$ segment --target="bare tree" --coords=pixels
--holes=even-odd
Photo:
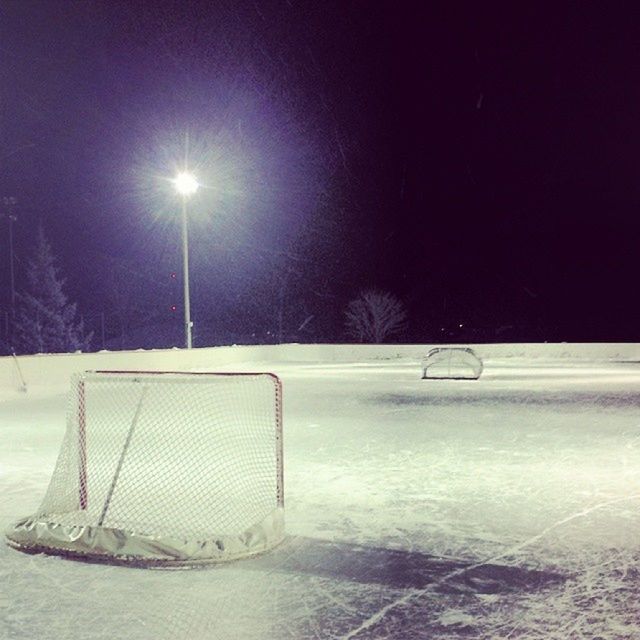
[[[362,342],[381,343],[389,336],[399,333],[405,329],[407,325],[408,315],[403,303],[391,293],[371,289],[361,292],[358,297],[350,302],[345,313],[346,317],[346,327],[348,335]]]

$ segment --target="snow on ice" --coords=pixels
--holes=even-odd
[[[488,359],[480,381],[422,381],[420,363],[408,358],[347,364],[272,362],[244,363],[240,369],[274,371],[284,383],[285,491],[287,538],[275,551],[252,559],[198,569],[170,571],[81,563],[56,557],[25,555],[0,544],[0,638],[9,640],[85,638],[267,640],[497,638],[599,638],[613,640],[640,638],[640,547],[640,364]],[[0,397],[0,527],[34,511],[44,495],[64,432],[66,396],[53,385]]]

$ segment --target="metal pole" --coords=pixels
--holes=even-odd
[[[0,217],[7,217],[9,226],[9,245],[10,279],[10,295],[11,329],[12,332],[15,319],[15,279],[14,256],[13,223],[18,219],[14,212],[17,202],[17,198],[11,196],[7,197],[2,197],[2,203],[4,211],[0,211]]]
[[[183,255],[183,275],[184,297],[184,315],[186,342],[187,349],[192,349],[192,339],[190,309],[189,273],[188,238],[187,209],[187,197],[185,194],[182,199],[182,233]]]
[[[14,254],[13,231],[13,223],[16,219],[16,216],[9,214],[9,233],[10,255],[10,276],[11,298],[11,307],[12,321],[15,317],[15,285],[14,262]]]

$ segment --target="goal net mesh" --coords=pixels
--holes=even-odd
[[[422,362],[423,379],[478,379],[483,371],[483,365],[482,361],[471,348],[461,347],[438,347],[430,350]]]
[[[65,439],[48,489],[37,514],[16,524],[8,534],[9,542],[24,550],[56,552],[135,562],[191,562],[231,559],[260,552],[278,543],[284,535],[282,474],[281,389],[278,378],[270,374],[177,374],[89,372],[73,378]]]

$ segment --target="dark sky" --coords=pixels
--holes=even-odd
[[[640,340],[635,285],[640,265],[640,13],[632,3],[470,3],[239,1],[220,2],[1,0],[1,194],[19,198],[16,246],[18,285],[36,225],[41,221],[52,241],[70,293],[88,316],[110,311],[122,272],[146,292],[145,305],[155,310],[150,321],[161,321],[180,294],[168,275],[181,269],[176,200],[167,182],[184,158],[187,139],[190,162],[206,186],[189,206],[195,316],[237,332],[273,330],[283,308],[289,338],[339,340],[343,306],[365,286],[386,289],[405,300],[412,317],[406,340],[437,340],[462,323],[458,338],[497,340]],[[8,259],[2,257],[2,303],[8,304]],[[7,248],[7,221],[2,219],[2,250]],[[308,335],[294,332],[309,316]]]

